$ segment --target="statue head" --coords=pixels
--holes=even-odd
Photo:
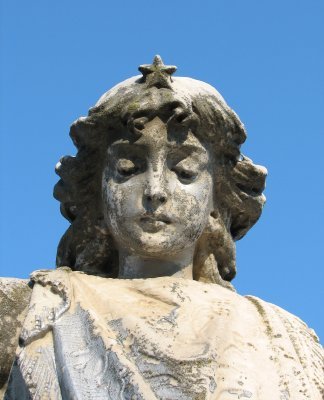
[[[61,203],[61,213],[72,223],[58,245],[57,266],[68,266],[75,270],[111,277],[118,276],[119,253],[125,250],[152,259],[165,256],[177,257],[187,251],[193,256],[193,278],[200,281],[213,282],[226,286],[236,274],[235,253],[235,241],[243,237],[259,218],[265,199],[263,193],[267,169],[253,164],[251,160],[241,154],[240,147],[246,138],[245,129],[238,117],[227,105],[219,93],[208,84],[190,78],[172,77],[177,67],[164,65],[160,57],[156,56],[152,65],[143,65],[138,68],[143,75],[131,78],[117,85],[102,96],[86,117],[81,117],[71,126],[70,135],[78,151],[76,157],[64,156],[57,165],[56,172],[61,178],[54,190],[54,195]]]

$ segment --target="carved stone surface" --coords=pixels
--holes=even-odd
[[[27,310],[31,293],[31,289],[28,285],[28,280],[16,279],[12,278],[8,279],[2,278],[0,281],[0,397],[3,393],[5,384],[7,380],[12,363],[14,358],[14,354],[18,343],[18,339]]]
[[[0,288],[2,349],[1,378],[4,383],[14,359],[4,399],[95,399],[228,400],[232,399],[283,400],[321,400],[323,393],[323,353],[316,336],[302,321],[281,309],[252,296],[243,297],[236,294],[231,282],[236,273],[235,241],[243,237],[259,218],[265,201],[263,193],[267,171],[242,154],[240,148],[246,137],[244,126],[217,91],[208,84],[190,78],[172,77],[177,67],[165,65],[157,55],[152,64],[140,65],[142,75],[128,79],[104,94],[86,117],[81,117],[72,125],[70,135],[78,150],[75,157],[64,156],[55,168],[60,178],[53,195],[60,201],[62,215],[72,223],[58,245],[57,270],[33,272],[29,287],[26,281],[2,280]]]
[[[266,400],[281,399],[320,399],[322,374],[321,348],[314,333],[307,328],[299,319],[279,308],[254,297],[243,297],[218,285],[202,283],[187,279],[168,277],[149,279],[111,279],[92,276],[60,268],[56,271],[41,271],[33,274],[32,278],[35,284],[30,304],[30,310],[25,320],[21,338],[21,348],[11,374],[6,398],[24,400],[29,398],[72,399],[166,399],[171,400],[210,399],[225,400],[238,398]]]

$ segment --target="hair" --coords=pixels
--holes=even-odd
[[[215,205],[211,223],[206,228],[197,243],[194,258],[194,280],[217,283],[227,287],[236,274],[235,241],[241,239],[259,218],[266,199],[262,193],[265,186],[266,168],[252,164],[251,160],[240,153],[240,146],[246,139],[246,133],[243,125],[234,111],[230,109],[216,90],[205,83],[188,78],[174,78],[171,88],[150,86],[136,76],[116,86],[101,97],[95,107],[90,109],[87,117],[81,117],[71,125],[70,135],[78,151],[75,157],[64,156],[57,165],[56,172],[61,178],[54,188],[54,197],[61,202],[61,214],[72,223],[60,241],[57,254],[57,266],[68,266],[72,269],[103,276],[116,277],[118,273],[118,252],[103,217],[101,194],[101,184],[102,174],[108,146],[119,138],[125,136],[134,142],[140,135],[145,123],[158,116],[165,122],[169,131],[185,134],[190,130],[203,143],[207,144],[213,153],[217,170],[214,174],[214,199]]]

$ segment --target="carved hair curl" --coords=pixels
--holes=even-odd
[[[265,186],[266,168],[252,164],[251,160],[241,155],[240,147],[246,138],[246,133],[243,125],[234,111],[230,109],[216,90],[207,84],[188,78],[175,77],[171,88],[148,87],[136,77],[123,82],[107,92],[89,112],[88,116],[79,118],[71,127],[70,135],[78,150],[75,157],[67,156],[62,158],[57,165],[56,172],[61,178],[54,188],[54,197],[61,202],[61,214],[72,223],[59,242],[57,257],[57,266],[68,266],[75,270],[85,271],[89,273],[113,277],[118,275],[118,253],[103,217],[101,195],[101,178],[107,149],[112,142],[121,137],[126,137],[133,141],[140,135],[145,123],[158,116],[166,123],[168,129],[184,134],[190,129],[202,143],[208,143],[214,154],[217,170],[214,174],[215,204],[212,221],[206,229],[197,243],[194,260],[194,279],[229,286],[236,272],[234,240],[240,240],[259,218],[266,198],[262,193]]]

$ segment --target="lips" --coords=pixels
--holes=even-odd
[[[167,215],[163,214],[144,214],[144,215],[140,217],[139,222],[143,230],[152,233],[158,232],[166,226],[171,224],[171,220]]]
[[[140,219],[141,221],[146,222],[162,222],[166,224],[170,224],[171,223],[171,219],[167,216],[164,214],[144,214]]]

